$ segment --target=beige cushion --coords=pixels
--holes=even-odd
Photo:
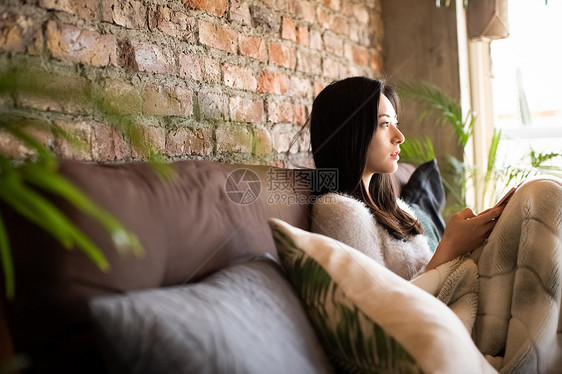
[[[303,231],[277,219],[270,219],[270,223],[279,256],[291,282],[305,303],[308,314],[328,354],[338,369],[345,372],[360,370],[367,372],[388,372],[463,373],[490,373],[495,372],[473,343],[469,334],[457,316],[441,302],[431,295],[406,281],[355,249],[328,237]]]

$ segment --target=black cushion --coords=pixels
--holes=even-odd
[[[435,159],[418,166],[401,192],[401,198],[407,203],[416,205],[420,208],[428,215],[440,234],[444,234],[445,224],[442,214],[443,209],[445,205],[445,192],[437,162]]]

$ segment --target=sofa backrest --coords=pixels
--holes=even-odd
[[[299,228],[309,229],[310,191],[292,184],[290,170],[261,166],[235,165],[209,161],[192,160],[172,163],[175,176],[171,181],[162,180],[147,163],[131,163],[104,165],[61,160],[59,172],[73,182],[98,204],[114,215],[138,236],[146,251],[142,257],[119,254],[108,235],[102,227],[67,203],[51,196],[51,201],[61,208],[76,225],[84,231],[103,252],[111,266],[110,272],[102,272],[81,250],[68,251],[38,228],[9,211],[4,212],[11,244],[16,278],[16,297],[8,303],[8,320],[16,349],[41,355],[45,359],[57,356],[57,352],[75,348],[89,340],[89,318],[87,304],[89,297],[194,282],[215,271],[268,253],[276,257],[275,247],[267,223],[270,217],[280,218]],[[397,185],[405,184],[414,167],[402,166],[398,174]]]

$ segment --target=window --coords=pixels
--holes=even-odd
[[[544,1],[509,1],[510,37],[491,42],[492,74],[492,89],[495,127],[503,132],[498,148],[497,164],[500,168],[509,165],[529,169],[531,162],[531,149],[538,153],[562,153],[562,50],[559,45],[559,40],[562,35],[562,2],[550,0],[546,6]],[[542,165],[562,167],[562,156],[550,159]],[[550,171],[548,172],[562,176],[562,171]]]

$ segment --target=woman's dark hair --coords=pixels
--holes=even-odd
[[[394,89],[381,80],[375,80],[364,77],[350,77],[330,84],[321,91],[314,101],[310,117],[310,128],[311,144],[315,166],[319,168],[338,168],[338,192],[346,193],[362,201],[368,206],[378,222],[384,226],[396,239],[404,239],[408,236],[423,233],[422,225],[398,206],[390,174],[374,174],[371,179],[368,193],[362,182],[362,176],[366,166],[366,157],[368,148],[378,124],[378,106],[381,92],[388,98],[398,114],[400,102]]]

